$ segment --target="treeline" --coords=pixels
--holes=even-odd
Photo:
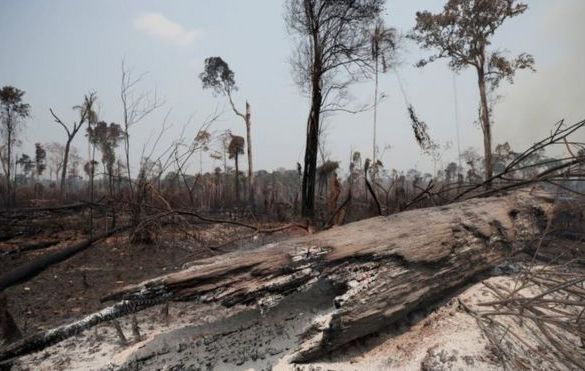
[[[171,207],[185,207],[211,211],[237,209],[285,218],[299,216],[322,220],[328,224],[375,214],[386,214],[417,206],[446,202],[467,189],[494,189],[494,183],[538,178],[539,174],[558,173],[558,161],[546,161],[544,145],[525,152],[515,153],[507,143],[492,147],[491,106],[487,98],[504,80],[512,83],[516,70],[533,69],[534,59],[526,53],[509,59],[496,50],[490,52],[491,38],[504,22],[525,12],[528,6],[515,0],[473,1],[448,0],[441,12],[434,14],[427,11],[416,12],[416,26],[403,37],[384,23],[385,0],[338,1],[312,0],[287,0],[284,21],[294,41],[292,64],[293,76],[301,91],[310,98],[304,160],[292,169],[267,173],[253,168],[253,121],[251,103],[237,100],[235,71],[219,56],[205,58],[203,71],[197,76],[202,87],[227,103],[234,115],[242,120],[241,135],[215,131],[213,125],[221,114],[214,112],[195,130],[186,129],[164,149],[159,140],[166,135],[168,114],[164,116],[151,149],[143,149],[140,164],[131,164],[130,156],[137,151],[132,139],[141,123],[165,105],[152,90],[140,88],[143,75],[136,75],[122,63],[121,90],[122,115],[117,121],[99,116],[96,109],[98,95],[91,91],[74,108],[76,119],[70,123],[63,120],[60,112],[50,109],[54,123],[65,133],[63,143],[36,143],[34,154],[16,154],[23,123],[30,117],[30,106],[24,98],[24,91],[8,85],[0,90],[1,137],[0,158],[3,172],[1,186],[3,204],[8,207],[44,202],[64,203],[75,200],[93,203],[104,199],[122,204],[130,212],[133,225],[138,225],[148,210],[147,201],[155,199]],[[435,54],[418,62],[418,68],[444,57],[455,72],[469,67],[477,72],[480,102],[478,116],[484,139],[483,156],[472,150],[465,150],[455,162],[443,164],[442,149],[430,135],[429,125],[418,117],[410,101],[405,107],[411,122],[414,136],[422,151],[433,159],[433,174],[385,169],[382,163],[376,131],[379,96],[379,75],[397,68],[395,60],[404,38]],[[351,153],[350,169],[339,169],[339,163],[327,157],[323,148],[323,116],[346,112],[372,111],[374,115],[371,153]],[[353,83],[370,79],[374,86],[374,104],[353,108],[348,91]],[[583,156],[583,145],[574,142],[565,144],[575,160]],[[209,174],[203,172],[203,158],[224,163]],[[81,155],[74,145],[82,136],[87,143],[88,154]],[[248,164],[242,166],[242,155]]]

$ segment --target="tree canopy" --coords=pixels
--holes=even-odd
[[[533,69],[534,59],[532,55],[524,53],[512,59],[507,59],[501,50],[488,51],[487,47],[491,45],[491,38],[499,27],[508,19],[520,15],[526,11],[529,6],[516,0],[449,0],[441,13],[433,14],[428,11],[421,11],[416,13],[416,25],[410,35],[422,48],[437,51],[432,55],[419,61],[417,65],[421,67],[438,59],[444,58],[449,59],[449,67],[456,71],[472,66],[478,69],[484,69],[486,80],[493,88],[497,87],[500,81],[504,78],[511,82],[517,69]]]
[[[204,71],[199,76],[202,82],[203,89],[213,89],[214,93],[220,95],[220,94],[229,95],[233,91],[238,90],[235,81],[235,75],[227,63],[220,57],[207,57],[205,61]]]

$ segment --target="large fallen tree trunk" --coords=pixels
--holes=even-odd
[[[188,269],[124,288],[107,296],[104,300],[121,300],[125,307],[134,305],[139,309],[167,300],[190,300],[202,303],[219,303],[229,307],[239,304],[259,306],[268,317],[270,310],[291,294],[297,296],[316,287],[327,287],[330,292],[321,294],[332,301],[330,310],[312,325],[302,329],[293,359],[298,362],[308,361],[360,337],[373,333],[402,320],[410,313],[440,301],[458,289],[477,280],[481,275],[542,236],[552,218],[554,201],[548,194],[537,195],[527,191],[518,191],[505,196],[471,200],[446,206],[410,211],[386,217],[376,217],[308,236],[271,244],[255,250],[229,254],[202,260]],[[0,360],[19,355],[28,344],[26,338],[0,354]],[[85,328],[86,321],[82,320],[79,328]]]

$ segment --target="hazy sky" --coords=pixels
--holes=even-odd
[[[198,77],[207,56],[222,56],[235,72],[239,91],[235,98],[241,108],[246,98],[252,106],[254,156],[256,169],[292,168],[303,159],[308,102],[293,83],[288,62],[293,45],[283,22],[283,1],[269,0],[160,1],[0,0],[0,85],[13,85],[26,91],[25,100],[31,104],[33,117],[27,123],[22,151],[32,152],[34,142],[64,141],[63,129],[52,121],[50,107],[68,122],[77,118],[71,107],[81,102],[84,94],[94,89],[99,96],[100,118],[108,122],[121,122],[120,86],[122,57],[135,73],[149,72],[139,89],[156,90],[167,104],[130,133],[134,145],[133,158],[138,160],[143,145],[160,127],[164,115],[171,109],[169,123],[173,124],[159,143],[160,151],[168,146],[178,135],[190,116],[194,115],[191,131],[218,105],[222,108],[226,101],[202,89]],[[528,0],[529,11],[503,26],[494,39],[494,46],[514,54],[525,52],[534,54],[537,73],[520,72],[513,86],[505,84],[496,92],[502,96],[495,108],[494,144],[509,140],[515,150],[524,147],[548,133],[552,124],[563,117],[572,122],[585,117],[585,35],[582,24],[585,13],[585,0]],[[426,53],[411,44],[404,44],[398,73],[410,100],[420,117],[429,125],[432,138],[441,143],[451,142],[453,147],[445,153],[443,163],[457,158],[455,106],[458,102],[461,146],[481,148],[481,130],[473,123],[477,115],[478,96],[475,76],[470,69],[455,77],[442,61],[418,70],[411,65]],[[380,147],[391,146],[384,154],[383,161],[387,168],[431,170],[430,162],[416,146],[395,72],[380,78],[380,88],[388,97],[379,108],[378,135]],[[352,149],[371,156],[372,112],[357,115],[340,114],[327,119],[327,146],[333,160],[346,161]],[[424,9],[440,10],[445,2],[438,0],[388,0],[386,23],[405,33],[414,25],[415,11]],[[244,124],[225,106],[226,112],[214,127],[217,131],[228,127],[235,133],[244,135]],[[356,103],[372,102],[373,82],[363,82],[351,90]],[[85,154],[85,139],[80,135],[74,143]],[[214,165],[209,158],[206,169]]]

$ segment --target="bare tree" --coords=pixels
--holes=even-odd
[[[144,212],[143,208],[148,194],[150,168],[152,164],[148,157],[141,160],[140,166],[135,189],[131,171],[130,158],[130,129],[141,122],[163,104],[157,97],[156,91],[152,94],[145,92],[137,92],[137,86],[143,79],[145,75],[144,73],[135,78],[132,72],[126,68],[124,61],[122,61],[122,73],[120,97],[122,102],[123,116],[122,124],[124,132],[124,149],[127,175],[130,192],[130,208],[132,229],[131,238],[131,243],[152,242],[153,233],[145,228],[141,227]],[[157,143],[165,128],[163,121],[163,127],[160,132],[157,141]]]
[[[490,112],[487,94],[487,88],[496,89],[503,78],[512,83],[515,72],[519,69],[533,69],[534,59],[530,54],[522,54],[511,60],[504,57],[502,53],[497,50],[490,53],[487,49],[491,43],[491,38],[504,21],[524,13],[527,9],[527,5],[514,0],[449,0],[441,13],[433,14],[427,11],[417,12],[416,17],[416,23],[411,36],[423,49],[435,49],[437,53],[419,62],[417,66],[421,67],[438,59],[445,58],[449,59],[449,67],[456,72],[468,67],[474,67],[477,73],[480,96],[480,118],[484,139],[484,159],[485,177],[489,180],[493,175],[492,147],[491,142],[492,137],[490,119]]]
[[[233,100],[232,93],[238,89],[235,82],[235,73],[230,69],[228,64],[220,57],[210,57],[205,59],[205,64],[204,71],[199,76],[203,84],[204,89],[212,88],[215,94],[219,94],[227,96],[232,109],[236,115],[243,119],[246,127],[246,138],[248,166],[248,199],[252,207],[254,206],[254,182],[253,163],[251,133],[251,111],[249,103],[246,100],[245,107],[245,112],[242,112],[237,109]]]
[[[61,177],[60,187],[62,194],[65,192],[67,169],[68,171],[68,163],[71,144],[78,132],[86,122],[92,123],[97,122],[97,115],[93,108],[93,106],[97,98],[96,93],[92,92],[90,94],[85,96],[82,104],[74,107],[73,108],[79,112],[79,121],[74,122],[70,127],[63,122],[54,112],[51,108],[50,111],[56,123],[60,124],[66,132],[67,138],[65,145]]]
[[[377,124],[377,108],[378,104],[379,72],[385,73],[391,65],[395,53],[397,38],[396,30],[393,28],[387,28],[384,24],[383,19],[378,19],[371,34],[371,48],[372,58],[374,61],[374,76],[375,84],[373,124],[373,150],[372,154],[373,158],[372,163],[373,170],[372,174],[375,175],[377,172],[377,151],[378,153],[376,136]]]
[[[310,109],[308,117],[302,188],[302,216],[312,217],[314,213],[314,206],[318,149],[321,115],[327,112],[347,111],[343,104],[347,99],[347,89],[354,82],[369,76],[372,71],[372,60],[370,31],[383,11],[384,0],[288,0],[285,16],[289,32],[297,37],[297,45],[292,60],[293,71],[296,82],[311,99]]]
[[[201,177],[201,172],[197,177],[188,176],[186,170],[193,155],[197,152],[201,153],[209,149],[209,145],[212,139],[212,133],[208,130],[210,125],[215,119],[214,117],[213,119],[205,122],[197,132],[194,139],[190,142],[187,143],[183,134],[173,145],[174,147],[172,155],[173,156],[177,174],[180,176],[189,196],[190,203],[192,208],[195,208],[195,204],[194,191]]]
[[[30,105],[22,102],[22,98],[25,92],[14,87],[10,86],[4,86],[0,91],[0,134],[6,138],[4,143],[0,144],[0,161],[2,165],[6,183],[6,191],[7,199],[5,200],[7,205],[11,205],[14,200],[14,196],[12,188],[12,170],[14,165],[13,150],[17,142],[17,135],[22,121],[30,116]]]
[[[154,95],[147,92],[137,92],[136,87],[143,79],[146,74],[142,74],[136,77],[133,75],[132,71],[126,68],[124,60],[122,62],[122,76],[120,96],[122,101],[123,117],[122,123],[124,131],[124,144],[126,167],[131,193],[134,193],[133,185],[130,162],[130,128],[139,123],[152,113],[163,105],[163,102],[159,100],[155,90]]]

